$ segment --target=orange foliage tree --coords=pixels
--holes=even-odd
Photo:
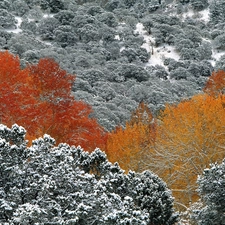
[[[39,105],[35,98],[33,98],[32,94],[32,90],[28,83],[29,83],[29,77],[27,72],[23,70],[20,70],[20,62],[18,57],[15,57],[7,52],[1,52],[0,55],[0,108],[1,106],[0,113],[0,122],[10,126],[16,121],[23,124],[30,115],[33,114],[32,109],[32,105]]]
[[[20,69],[20,59],[7,52],[0,52],[0,112],[0,122],[10,126],[14,123],[24,126],[27,130],[28,134],[28,138],[32,139],[41,136],[46,133],[55,138],[57,143],[64,142],[73,145],[80,145],[86,150],[90,151],[97,147],[104,147],[106,140],[106,133],[102,127],[97,122],[94,118],[90,118],[90,114],[92,110],[90,106],[81,101],[76,101],[71,95],[71,86],[74,80],[74,76],[68,74],[63,70],[59,66],[53,59],[41,59],[37,65],[28,65],[24,70]]]
[[[122,168],[128,172],[129,170],[133,170],[138,172],[142,171],[148,167],[148,160],[150,156],[150,151],[149,153],[150,146],[154,143],[156,131],[156,124],[151,112],[145,103],[140,103],[136,111],[132,115],[130,121],[127,122],[125,128],[119,127],[109,134],[108,135],[107,143],[106,148],[106,152],[108,157],[111,162],[118,162]]]
[[[225,101],[225,96],[221,95],[217,97],[210,96],[205,94],[195,96],[189,100],[183,101],[177,105],[167,105],[158,119],[160,120],[160,125],[157,130],[157,139],[154,146],[155,152],[152,157],[154,164],[150,169],[151,169],[164,179],[164,180],[172,190],[176,200],[177,204],[186,206],[190,203],[196,201],[198,197],[196,191],[197,187],[196,184],[197,176],[202,173],[204,169],[214,162],[221,162],[225,155],[225,111],[224,107]]]
[[[209,78],[205,85],[204,89],[203,89],[205,93],[208,93],[209,95],[216,96],[220,94],[224,94],[225,92],[225,71],[221,70],[220,70],[213,72],[211,76]]]

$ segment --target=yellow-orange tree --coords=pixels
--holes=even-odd
[[[130,121],[126,123],[126,128],[119,127],[114,131],[108,134],[106,152],[110,161],[113,162],[118,162],[123,169],[127,171],[132,170],[138,172],[142,171],[148,167],[148,159],[150,155],[150,146],[154,143],[156,131],[156,124],[151,112],[148,108],[146,104],[140,103],[138,108],[132,115]]]
[[[225,155],[225,111],[224,107],[225,103],[225,96],[221,95],[215,97],[204,94],[193,96],[190,100],[183,101],[177,105],[167,105],[159,117],[160,125],[158,129],[157,138],[155,145],[155,153],[152,158],[155,164],[151,169],[164,179],[172,190],[178,204],[188,205],[197,199],[196,184],[197,175],[201,174],[204,168],[208,167],[210,163],[218,161],[221,162]]]

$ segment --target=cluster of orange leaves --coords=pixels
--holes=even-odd
[[[136,111],[134,111],[131,117],[131,120],[126,123],[125,129],[121,127],[117,127],[116,130],[108,134],[106,149],[106,152],[108,156],[109,161],[114,162],[119,162],[119,163],[125,171],[134,170],[140,172],[148,168],[143,163],[149,155],[149,145],[151,145],[155,142],[156,132],[156,123],[151,112],[148,108],[145,103],[140,103],[140,104]]]
[[[160,176],[172,190],[177,207],[181,210],[198,199],[196,182],[198,175],[202,174],[203,170],[208,167],[210,163],[221,162],[225,156],[225,96],[222,91],[225,86],[225,71],[219,71],[213,73],[206,84],[204,89],[204,93],[194,96],[177,104],[172,105],[166,104],[165,109],[160,112],[158,117],[154,119],[147,107],[143,102],[132,116],[130,121],[126,124],[125,128],[120,127],[108,135],[107,146],[106,150],[109,159],[113,162],[119,162],[120,166],[127,171],[132,170],[139,171],[145,169],[151,170]],[[147,116],[151,119],[146,120]]]
[[[7,52],[0,52],[0,123],[10,126],[16,123],[26,128],[28,141],[41,136],[46,133],[55,138],[57,143],[64,142],[73,145],[81,145],[85,150],[90,151],[97,147],[105,150],[111,162],[118,162],[125,171],[133,170],[140,172],[146,169],[150,169],[164,179],[173,192],[177,204],[185,206],[197,200],[196,185],[197,176],[211,163],[222,160],[225,156],[225,97],[224,93],[225,83],[225,71],[214,72],[206,84],[203,93],[174,105],[167,105],[155,119],[146,104],[141,103],[124,127],[119,127],[115,130],[107,134],[94,118],[90,118],[91,107],[82,101],[76,101],[71,95],[71,87],[75,77],[67,73],[52,59],[41,59],[37,65],[27,65],[25,69],[20,69],[20,59]]]
[[[0,123],[10,126],[16,123],[26,128],[27,132],[27,139],[32,140],[41,136],[46,133],[55,138],[56,143],[65,142],[72,145],[81,145],[85,150],[90,151],[97,147],[104,147],[106,140],[106,133],[102,127],[98,124],[94,118],[89,118],[92,111],[91,107],[82,101],[76,101],[71,95],[71,87],[74,81],[75,77],[62,70],[54,60],[50,59],[41,59],[37,65],[28,65],[23,69],[20,68],[20,62],[19,58],[7,52],[0,52]]]

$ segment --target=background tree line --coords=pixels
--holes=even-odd
[[[20,56],[22,66],[26,68],[26,63],[37,63],[40,58],[54,58],[61,68],[72,74],[76,74],[76,81],[73,85],[73,92],[76,98],[84,101],[92,106],[93,114],[104,128],[110,131],[120,124],[124,125],[141,101],[145,101],[155,115],[163,108],[165,103],[179,102],[181,99],[190,97],[200,91],[213,70],[224,69],[224,57],[218,58],[215,54],[221,57],[224,49],[223,32],[224,17],[219,15],[223,15],[224,6],[223,1],[209,1],[205,0],[193,1],[128,1],[124,0],[96,1],[45,0],[39,1],[17,0],[19,1],[3,0],[0,4],[0,47]],[[145,41],[144,36],[135,31],[137,23],[142,23],[146,32],[152,39],[153,55],[142,46]],[[173,59],[173,54],[166,51],[169,55],[156,64],[151,61],[158,52],[169,46],[178,55],[178,59]],[[203,10],[209,10],[209,19],[205,20],[201,17]]]

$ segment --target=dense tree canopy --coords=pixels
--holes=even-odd
[[[211,163],[222,160],[225,156],[223,144],[224,142],[224,127],[225,123],[224,116],[224,105],[225,97],[221,95],[216,98],[204,94],[195,96],[189,100],[183,101],[177,105],[167,105],[165,109],[160,116],[159,120],[161,124],[158,129],[158,133],[155,148],[156,158],[152,157],[156,168],[151,169],[164,178],[173,191],[176,200],[181,202],[187,205],[196,200],[196,180],[198,175]],[[164,166],[162,167],[162,162]]]
[[[20,63],[19,58],[12,55],[7,52],[0,52],[0,58],[1,67],[0,70],[0,77],[1,81],[0,90],[1,95],[0,99],[1,103],[1,122],[10,126],[15,123],[21,124],[27,126],[28,134],[31,138],[41,136],[46,133],[53,135],[58,143],[64,141],[71,144],[80,145],[89,151],[92,148],[104,146],[106,137],[104,129],[99,126],[94,118],[89,118],[92,111],[90,106],[81,101],[76,101],[71,95],[71,88],[74,78],[65,71],[61,69],[57,63],[51,59],[41,59],[37,65],[29,65],[24,69],[20,69]]]
[[[204,170],[203,174],[198,178],[198,183],[199,187],[198,190],[202,200],[203,204],[202,206],[197,209],[193,210],[193,217],[197,222],[198,225],[204,225],[223,224],[225,219],[225,214],[224,216],[225,208],[224,200],[225,190],[224,188],[225,184],[225,161],[223,160],[224,161],[220,164],[216,163],[217,164],[211,164],[209,170],[208,168]]]
[[[166,105],[165,109],[161,111],[157,119],[153,117],[148,108],[142,103],[139,107],[132,115],[131,120],[127,123],[125,128],[119,127],[108,135],[107,146],[107,152],[109,159],[113,162],[118,161],[122,167],[128,172],[130,168],[136,171],[141,171],[145,169],[150,169],[164,179],[172,190],[176,200],[176,206],[182,210],[191,203],[195,202],[198,198],[196,181],[198,176],[210,163],[219,162],[225,157],[224,148],[224,130],[225,124],[224,109],[225,99],[224,95],[212,96],[205,94],[201,94],[174,105]]]
[[[224,94],[225,82],[225,71],[221,70],[211,73],[213,74],[209,77],[209,78],[205,85],[204,90],[204,91],[210,95],[215,96],[217,96],[221,94]]]
[[[118,165],[109,163],[104,152],[97,149],[90,154],[84,151],[80,148],[71,147],[67,144],[63,144],[55,145],[55,140],[48,135],[33,141],[29,149],[26,145],[25,136],[26,132],[24,128],[14,124],[11,129],[1,124],[0,127],[0,198],[0,222],[11,224],[34,224],[38,223],[53,224],[75,224],[84,225],[93,223],[114,225],[123,224],[136,225],[141,224],[145,225],[152,224],[158,225],[165,224],[171,225],[176,223],[177,217],[173,210],[173,199],[169,190],[164,182],[156,175],[148,171],[141,173],[130,172],[129,174],[125,175]]]
[[[207,98],[191,97],[202,91],[205,86],[204,91],[212,97],[212,105],[221,112],[219,100],[224,93],[223,80],[225,65],[224,47],[225,11],[225,5],[223,0],[165,0],[161,1],[155,0],[136,1],[118,0],[35,0],[1,0],[0,5],[0,48],[19,56],[20,60],[5,54],[1,60],[0,91],[1,110],[0,117],[1,121],[10,126],[15,122],[26,127],[29,141],[48,132],[55,137],[57,143],[64,141],[77,145],[81,145],[87,150],[92,151],[96,146],[104,148],[105,138],[105,129],[111,131],[118,127],[115,131],[108,135],[112,145],[107,150],[112,161],[120,161],[122,167],[127,171],[131,168],[138,171],[149,168],[162,175],[171,185],[168,170],[175,162],[177,178],[188,179],[182,171],[185,167],[189,171],[188,163],[192,162],[184,157],[183,152],[192,153],[188,147],[184,147],[179,141],[192,148],[191,139],[201,147],[202,136],[206,135],[205,141],[210,135],[202,129],[206,127],[213,138],[221,143],[213,133],[213,129],[221,131],[221,127],[216,120],[220,118],[215,111],[215,116],[207,114],[206,110],[214,112],[213,108],[205,107],[205,111],[197,104],[198,100],[205,102]],[[169,107],[175,113],[175,108],[184,105],[184,99],[197,107],[197,110],[186,105],[186,111],[190,110],[193,118],[181,109],[180,114],[184,113],[185,123],[181,122],[184,117],[176,115],[177,119],[171,126],[167,120],[172,133],[168,137],[164,127],[161,111],[167,102],[166,111]],[[136,123],[127,122],[140,102],[144,102],[155,117],[160,115],[160,119],[154,117],[150,126],[142,122]],[[173,190],[183,194],[182,186],[191,196],[191,188],[195,186],[194,179],[186,186],[177,181],[179,189],[174,186]],[[180,200],[182,194],[176,194],[176,202],[187,205],[190,198],[183,198],[184,202]],[[183,156],[177,159],[184,160],[179,164],[171,154],[175,151]],[[197,165],[193,170],[195,174],[203,172],[199,169],[209,165]],[[163,171],[162,162],[167,162],[173,160],[169,167]],[[69,74],[76,74],[76,82],[72,81]],[[152,130],[152,125],[157,122],[157,130]],[[191,117],[200,127],[192,125]],[[195,137],[190,133],[194,130],[199,134]],[[58,84],[54,72],[60,78]],[[183,126],[187,121],[189,129]],[[94,118],[105,128],[99,126]],[[178,147],[173,151],[173,145]],[[184,131],[183,137],[179,134]],[[174,174],[175,169],[169,172]],[[127,151],[122,151],[122,146]],[[214,70],[213,75],[208,79]],[[209,128],[210,123],[214,124]],[[218,105],[213,105],[217,101]]]
[[[183,98],[190,97],[203,87],[206,78],[210,73],[198,73],[197,79],[192,64],[203,65],[212,71],[215,61],[219,61],[215,53],[224,49],[220,41],[223,36],[223,23],[212,23],[220,14],[214,16],[213,11],[223,10],[223,3],[203,0],[193,1],[111,1],[104,0],[98,1],[39,0],[34,2],[29,0],[1,1],[2,27],[0,34],[0,47],[20,56],[22,66],[26,68],[26,63],[37,63],[40,58],[54,58],[62,68],[86,82],[93,84],[89,89],[84,85],[72,90],[79,100],[86,101],[89,95],[88,102],[93,108],[93,114],[101,125],[110,131],[122,123],[123,127],[133,111],[143,99],[151,108],[154,114],[167,102],[176,102]],[[109,85],[114,93],[109,101],[98,97],[102,92],[98,82],[92,83],[92,79],[82,75],[88,70],[98,70],[101,75],[101,85]],[[145,93],[141,98],[131,92],[129,84],[130,80],[135,80],[135,86],[139,85],[138,89]],[[120,106],[122,96],[127,104],[114,109],[109,108],[109,102]],[[202,16],[202,10],[206,10],[204,16],[207,12],[209,6],[210,10],[209,18],[211,23],[207,23],[207,18]],[[98,112],[99,104],[108,112],[102,119],[102,114]],[[152,94],[157,89],[157,94],[161,93],[156,102],[151,98]],[[117,116],[122,110],[126,114],[121,121]],[[173,78],[177,80],[176,85],[168,82],[168,78]],[[173,58],[176,54],[175,64],[170,60],[169,64],[165,63],[169,58]],[[117,88],[117,83],[121,83],[119,88],[130,91],[122,93]],[[221,63],[217,63],[215,67],[222,68],[224,63],[221,58]],[[184,82],[186,84],[183,91],[179,91]],[[130,105],[131,100],[133,106],[128,109],[126,105]],[[139,24],[143,24],[143,30],[139,29]],[[204,59],[209,65],[205,66]],[[179,6],[181,13],[177,13]],[[217,30],[221,32],[215,36]],[[193,8],[195,12],[192,17]],[[111,114],[115,115],[113,119]]]
[[[107,143],[106,148],[106,152],[110,161],[113,162],[119,162],[120,166],[127,171],[131,169],[137,171],[142,171],[146,168],[148,168],[148,164],[151,157],[150,147],[154,144],[156,135],[156,123],[149,108],[144,103],[140,103],[139,107],[134,111],[130,119],[126,124],[125,128],[119,127],[108,135]]]

